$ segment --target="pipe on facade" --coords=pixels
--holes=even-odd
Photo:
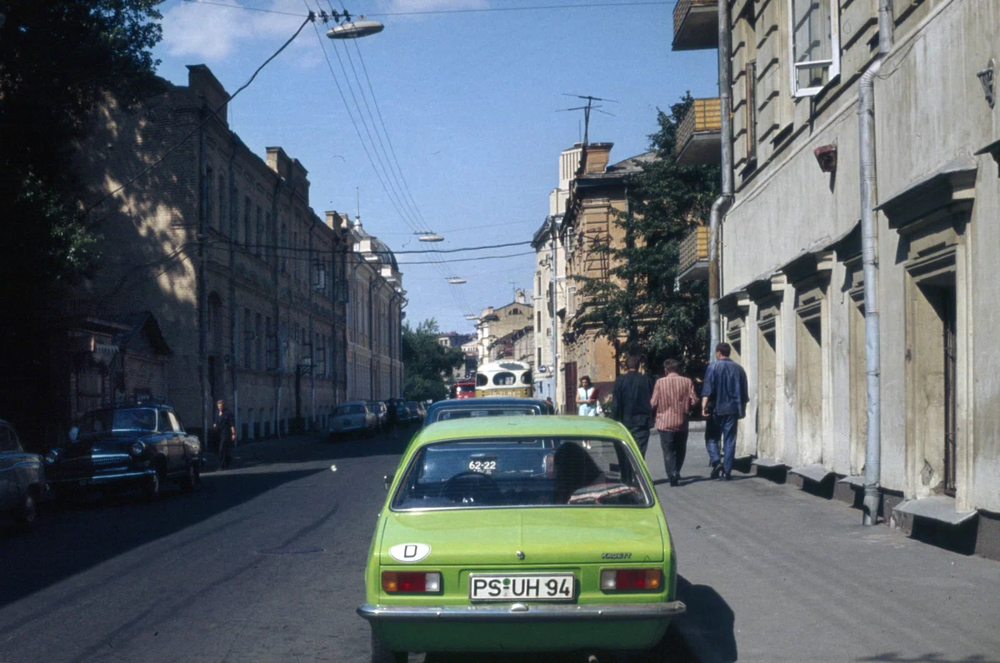
[[[731,41],[728,0],[718,0],[718,65],[721,124],[721,194],[714,202],[711,209],[709,231],[709,337],[708,360],[714,359],[716,345],[721,341],[721,328],[718,301],[721,295],[720,244],[721,229],[724,218],[732,204],[734,192],[733,173],[733,153],[731,124],[732,88],[730,71],[731,67]]]
[[[864,479],[863,524],[869,526],[876,525],[881,501],[880,480],[881,441],[880,402],[880,326],[878,283],[878,226],[875,210],[877,199],[877,172],[875,134],[875,109],[874,84],[884,59],[892,45],[892,25],[890,0],[879,0],[878,14],[879,50],[876,58],[860,79],[858,100],[859,134],[862,258],[864,282],[867,414],[866,445]]]
[[[207,166],[204,122],[205,110],[205,103],[202,99],[202,105],[199,109],[198,145],[198,170],[199,176],[198,197],[198,254],[199,258],[196,293],[197,299],[199,388],[201,396],[201,413],[202,435],[207,442],[209,421],[209,383],[207,373],[207,297],[208,286],[206,282],[207,274],[207,206],[210,202],[206,200]]]
[[[282,257],[281,251],[288,248],[279,245],[279,234],[280,222],[279,218],[280,204],[280,198],[283,188],[283,179],[282,174],[276,172],[276,178],[271,200],[273,221],[270,239],[272,246],[279,247],[272,252],[272,275],[274,287],[274,297],[272,302],[275,363],[274,394],[275,402],[273,422],[275,434],[280,440],[282,436],[281,413],[282,390],[284,362],[284,346],[280,320],[280,278]],[[289,205],[294,204],[293,199]],[[292,187],[294,193],[294,181]]]
[[[314,317],[313,300],[316,287],[315,280],[315,258],[313,244],[313,236],[316,225],[316,221],[313,216],[309,229],[309,238],[308,242],[309,250],[309,279],[308,283],[309,329],[310,366],[310,403],[309,422],[306,429],[312,430],[316,417],[315,410],[315,382],[316,368],[315,364],[316,348],[316,342],[314,330]]]
[[[235,232],[237,220],[237,199],[234,164],[238,147],[234,133],[230,131],[231,143],[231,152],[228,165],[228,196],[230,205],[228,210],[229,226],[229,283],[231,350],[230,358],[232,382],[232,394],[231,411],[233,418],[235,431],[240,432],[238,376],[239,368],[238,360],[239,356],[238,349],[239,342],[238,327],[238,308],[236,304],[235,267]]]

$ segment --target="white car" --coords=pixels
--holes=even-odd
[[[369,438],[374,436],[377,431],[378,425],[377,415],[372,412],[368,404],[364,401],[355,401],[342,404],[336,408],[330,419],[329,430],[330,439],[334,440],[353,435],[361,435]]]

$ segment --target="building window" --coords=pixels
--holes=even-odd
[[[814,96],[840,74],[839,4],[838,0],[789,0],[791,68],[792,90],[795,97]]]
[[[293,260],[293,269],[295,280],[298,281],[300,280],[300,272],[297,251],[299,244],[298,235],[297,231],[293,231],[292,236],[292,248],[296,250],[296,254],[292,256]]]
[[[264,230],[263,225],[263,213],[261,205],[257,205],[256,210],[256,245],[254,253],[258,258],[262,256],[262,249],[263,239],[262,234]]]
[[[206,227],[210,227],[213,222],[213,211],[214,203],[213,184],[214,172],[211,166],[207,166],[205,172],[203,187],[204,203],[204,211]]]
[[[265,252],[265,260],[270,264],[272,263],[274,252],[272,232],[273,232],[271,213],[267,211],[265,218],[265,241],[267,245]]]
[[[244,366],[247,370],[251,368],[252,345],[253,336],[252,327],[252,315],[250,309],[245,309],[244,320]]]
[[[220,174],[218,180],[219,214],[219,218],[218,229],[220,233],[226,232],[225,221],[227,217],[226,197],[226,181],[224,176]]]
[[[255,319],[255,367],[258,371],[263,369],[263,340],[262,317],[258,312]]]
[[[248,249],[251,245],[253,235],[251,229],[251,201],[248,195],[244,202],[244,244]]]
[[[287,225],[282,223],[281,227],[280,248],[282,252],[281,255],[281,263],[280,268],[283,273],[287,273],[287,242],[288,240]]]

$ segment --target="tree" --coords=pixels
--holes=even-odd
[[[76,175],[77,146],[89,133],[93,112],[106,93],[114,95],[124,106],[134,105],[162,88],[164,84],[156,75],[151,49],[161,38],[157,0],[0,0],[6,17],[0,31],[0,208],[3,216],[3,239],[0,243],[0,309],[6,315],[0,338],[5,359],[0,363],[0,396],[8,417],[15,413],[22,420],[36,416],[44,419],[46,370],[45,321],[48,302],[58,298],[64,288],[92,272],[96,264],[95,245],[100,219],[84,214],[80,181]]]
[[[411,329],[408,323],[403,326],[402,356],[405,367],[404,393],[408,399],[420,401],[425,400],[441,400],[448,396],[445,375],[464,364],[465,358],[461,349],[442,346],[437,342],[440,332],[436,321],[432,318],[419,323],[415,329]]]
[[[0,163],[0,206],[6,217],[4,242],[0,244],[0,282],[19,286],[4,291],[22,306],[62,282],[75,280],[93,270],[93,223],[86,222],[81,211],[79,182],[74,171],[74,144],[88,133],[92,112],[105,93],[112,93],[125,105],[135,104],[161,88],[150,49],[162,38],[156,0],[10,0],[0,38]]]
[[[611,267],[607,279],[576,277],[586,302],[585,310],[574,323],[575,329],[596,325],[600,334],[614,343],[619,357],[636,354],[645,358],[648,366],[655,371],[667,357],[674,357],[687,363],[689,370],[698,371],[703,368],[707,352],[707,282],[701,281],[677,284],[680,244],[693,228],[706,220],[719,190],[719,168],[714,166],[678,166],[674,154],[678,126],[694,102],[689,93],[680,102],[671,106],[670,113],[658,112],[658,131],[649,137],[657,158],[644,166],[642,173],[631,178],[627,185],[628,212],[616,214],[615,223],[624,230],[624,242],[619,246],[596,244],[591,250],[605,254]]]

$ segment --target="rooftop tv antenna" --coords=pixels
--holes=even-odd
[[[614,117],[616,116],[612,113],[601,110],[602,106],[592,104],[596,101],[610,103],[618,103],[618,100],[600,98],[588,95],[579,95],[563,93],[564,96],[576,97],[587,101],[587,105],[583,106],[557,110],[557,112],[562,112],[584,110],[584,117],[583,146],[589,145],[589,125],[591,110]]]

